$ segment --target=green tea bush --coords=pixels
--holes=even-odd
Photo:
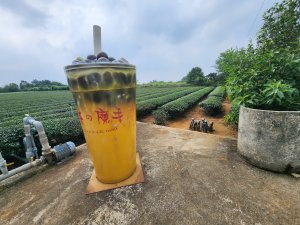
[[[140,96],[142,97],[138,96],[136,99],[136,101],[139,102],[147,100],[154,98],[160,97],[164,95],[167,95],[172,93],[179,92],[183,90],[185,90],[188,88],[178,87],[180,88],[176,87],[178,88],[165,88],[162,90],[157,90],[152,93],[145,96]]]
[[[230,125],[234,127],[236,130],[238,127],[239,113],[240,105],[233,102],[231,105],[230,113],[225,116],[224,119],[225,123]]]
[[[158,109],[159,110],[155,110],[152,114],[153,115],[155,120],[155,124],[160,125],[166,125],[167,120],[168,116],[168,115],[164,110]]]
[[[181,115],[188,109],[194,105],[202,98],[207,95],[207,94],[213,90],[213,87],[207,87],[200,90],[185,96],[177,99],[162,106],[161,109],[162,109],[168,114],[170,118],[174,118]]]
[[[182,97],[168,103],[159,108],[158,111],[157,115],[155,117],[156,123],[159,124],[162,119],[158,117],[160,116],[158,115],[164,115],[167,117],[163,119],[165,120],[169,118],[174,118],[183,114],[186,110],[190,108],[194,105],[202,98],[207,95],[207,94],[213,90],[213,87],[206,87],[197,91]]]
[[[179,98],[196,91],[200,89],[202,87],[192,87],[194,88],[189,88],[186,90],[170,94],[160,97],[147,100],[139,102],[137,102],[137,116],[138,118],[146,115],[150,113],[154,110],[163,105],[169,102]]]
[[[53,146],[68,141],[74,141],[76,144],[84,142],[84,138],[80,124],[77,116],[76,109],[71,93],[68,91],[45,91],[41,92],[31,92],[1,93],[0,96],[0,152],[4,155],[16,154],[20,156],[25,156],[25,149],[23,145],[24,130],[23,121],[25,114],[28,114],[43,123],[50,145]],[[144,97],[145,101],[136,100],[138,105],[143,102],[151,104],[152,109],[146,112],[150,112],[159,105],[183,96],[200,89],[200,87],[178,87],[158,88],[150,87],[148,88],[137,88],[137,98]],[[37,146],[40,147],[37,134],[34,134]]]
[[[208,96],[208,97],[213,96],[219,97],[223,98],[225,94],[225,87],[221,86],[219,86],[215,88]]]
[[[212,91],[205,100],[200,103],[199,106],[203,108],[203,110],[207,115],[211,115],[212,116],[216,115],[222,111],[222,106],[223,100],[225,93],[225,88],[221,86],[219,86]]]
[[[77,144],[78,143],[83,143],[84,139],[83,133],[81,128],[80,123],[77,117],[72,118],[68,118],[54,119],[42,121],[44,128],[49,140],[50,145],[54,145],[68,141],[72,141]],[[0,137],[1,135],[0,144],[0,150],[3,155],[8,155],[12,153],[19,153],[24,152],[23,140],[24,134],[24,129],[23,124],[7,127],[0,127]],[[39,143],[38,137],[35,135],[36,144],[38,145]]]

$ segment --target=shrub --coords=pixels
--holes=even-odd
[[[161,123],[161,120],[165,121],[169,118],[173,118],[178,116],[180,115],[195,104],[203,97],[209,93],[211,90],[212,92],[213,87],[207,87],[190,94],[177,99],[168,103],[164,105],[158,109],[155,117],[155,121],[157,124]],[[163,116],[163,118],[159,118],[159,114]]]
[[[185,96],[177,99],[162,106],[161,109],[163,109],[171,118],[174,117],[181,115],[188,109],[197,103],[197,102],[211,91],[212,91],[213,87],[207,87],[205,88],[204,88],[195,92]]]
[[[215,96],[210,96],[212,97],[209,97],[198,105],[200,105],[200,107],[202,107],[205,114],[213,116],[216,115],[222,111],[222,105],[223,99]]]
[[[236,129],[238,128],[239,113],[240,105],[233,102],[231,105],[230,113],[224,117],[224,119],[225,123],[231,125]]]
[[[140,102],[155,98],[163,96],[169,94],[182,91],[182,90],[186,90],[188,88],[183,89],[182,87],[176,88],[177,87],[173,88],[164,88],[161,90],[156,90],[149,94],[144,96],[138,96],[136,99],[136,101]]]
[[[226,78],[226,87],[228,92],[229,98],[247,107],[259,109],[274,110],[300,110],[300,100],[298,93],[300,90],[300,44],[299,40],[300,34],[300,25],[299,21],[300,11],[300,1],[292,0],[284,0],[280,3],[277,3],[265,12],[263,16],[264,23],[256,38],[257,42],[256,44],[249,43],[246,48],[234,49],[230,49],[220,55],[216,63],[218,72],[223,74]],[[238,119],[234,114],[231,118]],[[236,125],[239,122],[235,121]]]
[[[209,115],[215,115],[221,112],[222,110],[222,105],[223,99],[225,92],[225,88],[220,86],[216,88],[208,95],[207,99],[206,99],[199,104],[200,107],[202,107],[204,112]]]
[[[160,125],[166,125],[167,120],[168,116],[168,114],[163,110],[159,109],[157,110],[152,113],[155,119],[155,124]]]
[[[81,128],[80,123],[77,117],[70,118],[52,119],[50,120],[42,121],[44,128],[49,140],[51,146],[68,141],[72,141],[76,143],[81,143],[84,139],[83,133]],[[1,137],[0,142],[0,146],[1,152],[4,156],[12,153],[13,152],[21,152],[22,149],[24,149],[23,143],[24,131],[24,127],[20,124],[21,125],[9,126],[11,127],[0,128],[0,135]],[[40,140],[36,139],[36,144],[39,145],[39,141]]]
[[[174,100],[191,93],[197,91],[195,90],[199,90],[199,87],[195,87],[193,88],[189,88],[189,89],[174,93],[170,94],[160,97],[143,101],[137,103],[137,116],[138,118],[142,116],[144,116],[150,113],[158,107],[163,105],[169,102]]]
[[[225,87],[221,86],[219,86],[215,88],[208,96],[208,97],[213,96],[215,96],[223,98],[225,93]]]

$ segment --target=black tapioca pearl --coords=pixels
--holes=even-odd
[[[127,74],[126,77],[125,84],[128,85],[131,83],[132,74]]]
[[[103,101],[104,97],[102,92],[97,92],[93,93],[93,100],[95,103],[99,103]]]
[[[131,83],[135,84],[136,82],[136,74],[134,74],[136,73],[132,74],[131,79]]]
[[[81,76],[83,77],[79,77],[78,80],[79,86],[83,89],[88,89],[88,84],[87,80],[85,76]]]
[[[130,98],[129,94],[128,89],[123,89],[121,93],[120,94],[121,97],[120,101],[125,103],[128,102],[129,97]]]
[[[79,100],[79,96],[78,98],[79,94],[75,93],[71,93],[73,94],[73,96],[76,106],[78,106]]]
[[[70,79],[67,79],[68,85],[69,86],[71,86],[70,81]]]
[[[136,95],[136,88],[132,88],[130,89],[129,89],[131,96],[133,96],[135,99]]]
[[[94,92],[93,95],[93,99],[94,103],[102,103],[107,105],[108,104],[110,100],[108,94],[107,96],[107,92],[103,91],[96,91],[98,92]]]
[[[83,104],[84,100],[85,102],[84,97],[82,93],[73,93],[73,95],[75,102],[76,106],[78,107]]]
[[[103,52],[101,52],[97,54],[97,59],[101,58],[102,57],[107,58],[108,60],[108,56],[107,53]]]
[[[78,84],[77,80],[73,79],[68,79],[68,84],[71,90],[74,90],[78,88]]]
[[[115,95],[116,95],[118,100],[123,101],[125,98],[126,100],[126,89],[116,89],[115,91]]]
[[[111,86],[113,82],[113,78],[110,72],[106,71],[103,75],[103,82],[105,86]]]
[[[117,83],[117,84],[122,85],[126,84],[126,75],[124,73],[120,72],[116,72],[115,74],[114,72],[114,78]]]
[[[94,60],[98,58],[94,55],[88,55],[87,58],[89,60]]]
[[[92,102],[93,100],[93,93],[92,93],[86,92],[88,93],[83,93],[83,97],[85,102]]]
[[[88,75],[87,76],[86,78],[89,85],[94,86],[98,86],[96,85],[100,84],[102,79],[101,80],[101,76],[100,74],[95,72],[96,73],[92,73]]]
[[[113,91],[109,91],[111,92],[105,92],[104,95],[105,101],[107,105],[111,107],[116,105],[117,99],[116,93]]]
[[[127,100],[128,102],[133,101],[135,101],[136,97],[136,92],[135,88],[129,88],[131,89],[127,89],[128,99]]]

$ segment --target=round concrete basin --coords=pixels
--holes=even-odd
[[[241,107],[239,117],[238,144],[238,152],[250,163],[258,167],[277,172],[286,172],[284,173],[300,172],[300,111],[276,111],[252,109],[251,108]]]

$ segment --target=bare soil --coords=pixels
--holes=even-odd
[[[217,115],[212,117],[212,116],[205,115],[201,108],[197,104],[183,115],[182,117],[171,120],[167,122],[166,126],[171,127],[183,129],[189,129],[189,126],[192,118],[196,119],[200,119],[204,118],[209,122],[214,122],[214,130],[212,134],[229,137],[237,138],[237,131],[231,127],[225,124],[224,120],[224,116],[228,114],[230,110],[230,104],[228,100],[223,101],[223,112]],[[140,119],[141,122],[150,123],[154,123],[155,121],[154,116],[150,115]]]

